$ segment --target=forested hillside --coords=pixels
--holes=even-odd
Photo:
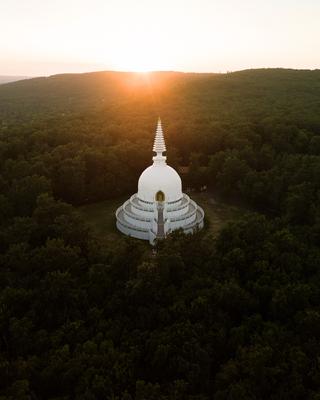
[[[59,75],[0,85],[0,376],[1,400],[39,399],[202,400],[319,399],[320,375],[320,71],[267,69],[223,74],[189,74],[165,72],[142,74],[107,72]],[[157,246],[157,253],[153,255],[148,244],[121,236],[112,243],[101,242],[88,228],[75,209],[79,206],[134,193],[140,172],[150,163],[152,142],[158,114],[162,118],[168,150],[168,162],[175,167],[189,165],[189,171],[183,182],[184,186],[196,189],[204,185],[217,196],[228,202],[238,202],[254,211],[231,223],[215,239],[205,230],[194,236],[185,237],[178,232]]]

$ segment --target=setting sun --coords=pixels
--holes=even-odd
[[[161,54],[155,52],[155,49],[152,49],[152,43],[148,43],[144,42],[139,44],[139,46],[135,47],[130,46],[124,51],[115,51],[115,56],[113,64],[115,70],[125,71],[140,72],[147,72],[155,70],[165,70],[169,67],[161,58]],[[108,63],[108,56],[103,63],[107,65]]]

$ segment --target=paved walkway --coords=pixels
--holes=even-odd
[[[157,233],[157,238],[164,238],[165,234],[164,233],[164,224],[163,211],[163,207],[159,205],[158,206],[158,216]]]

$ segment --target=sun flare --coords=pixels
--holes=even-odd
[[[121,53],[117,51],[113,60],[114,69],[118,70],[135,72],[144,73],[155,71],[170,69],[170,65],[168,63],[169,58],[167,52],[162,49],[154,49],[152,42],[145,41],[139,43],[134,47],[127,44],[123,45]]]

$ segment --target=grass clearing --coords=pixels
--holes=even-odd
[[[79,207],[78,210],[85,220],[91,229],[100,237],[106,239],[111,239],[116,236],[120,235],[120,232],[117,230],[116,225],[115,213],[117,209],[128,197],[120,197],[120,198],[108,200]]]
[[[229,222],[236,219],[249,210],[217,200],[212,193],[208,192],[192,192],[187,194],[203,208],[206,217],[209,222],[208,232],[215,236],[216,236],[223,227]]]

